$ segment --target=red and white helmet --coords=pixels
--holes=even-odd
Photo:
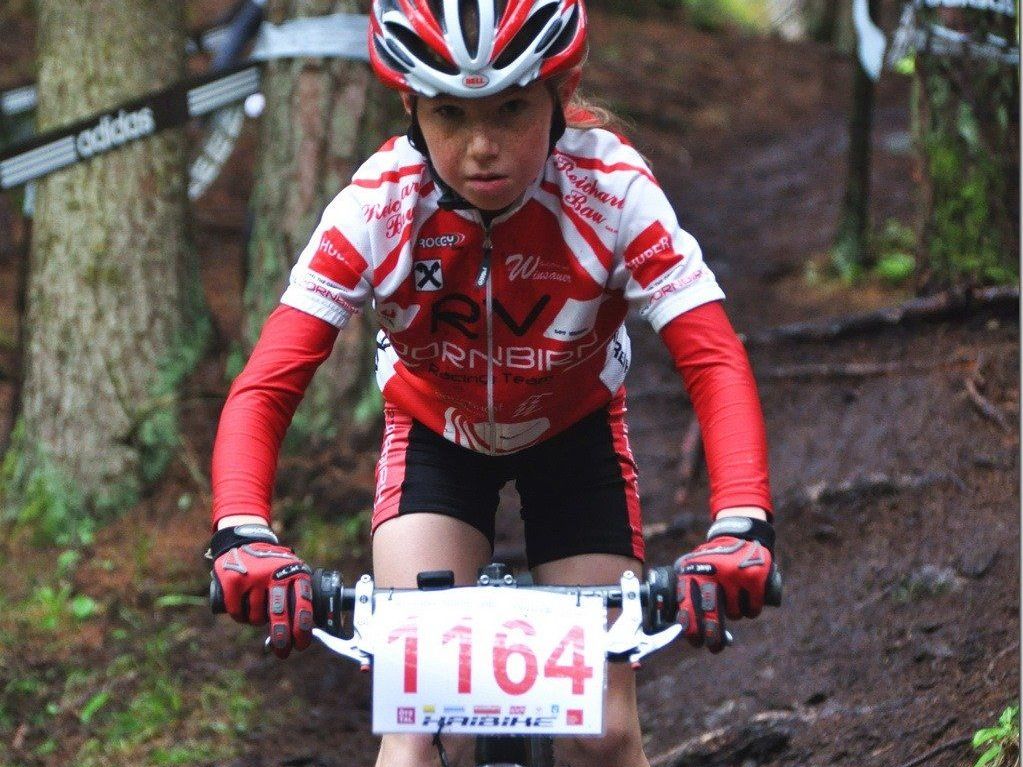
[[[440,93],[467,98],[479,98],[571,70],[582,62],[586,49],[586,17],[583,0],[373,0],[370,18],[369,43],[370,60],[378,77],[387,85],[402,91],[432,97]]]

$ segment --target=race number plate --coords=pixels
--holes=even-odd
[[[475,587],[378,595],[375,601],[373,651],[373,732],[438,732],[490,734],[601,734],[605,680],[605,608],[601,597],[557,594],[535,590]]]

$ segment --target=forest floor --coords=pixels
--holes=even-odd
[[[966,738],[993,721],[1020,692],[1019,321],[1015,306],[820,340],[759,342],[749,344],[767,418],[785,606],[734,626],[736,645],[716,657],[686,648],[660,654],[639,673],[639,700],[648,753],[656,767],[691,765],[950,767],[974,763]],[[0,558],[0,765],[213,764],[227,766],[371,766],[376,739],[369,732],[369,679],[316,647],[283,663],[259,653],[259,631],[211,616],[203,604],[209,499],[205,477],[231,340],[239,338],[244,220],[254,146],[251,125],[223,176],[196,208],[196,237],[219,341],[186,391],[187,448],[158,489],[121,519],[100,529],[93,544],[74,550],[9,543]],[[735,327],[748,335],[787,323],[843,316],[905,301],[911,293],[870,280],[853,287],[822,277],[844,182],[851,72],[847,59],[813,44],[707,33],[595,16],[589,90],[633,122],[631,132],[725,289]],[[650,562],[667,562],[696,544],[706,528],[706,477],[679,474],[692,412],[665,352],[649,329],[631,321],[635,362],[630,374],[631,435],[640,470]],[[367,569],[365,519],[372,499],[373,447],[328,451],[320,459],[284,458],[277,505],[287,539],[311,561],[341,567],[349,578]],[[912,224],[918,171],[908,146],[908,84],[889,75],[879,87],[874,142],[873,221]],[[19,275],[23,274],[25,224],[7,198],[0,208],[0,297],[3,306],[0,444],[6,442],[15,387]],[[512,493],[501,516],[498,551],[515,560],[518,533]],[[26,30],[10,27],[0,34],[0,49],[25,53]],[[993,405],[1003,422],[980,414],[979,396]]]

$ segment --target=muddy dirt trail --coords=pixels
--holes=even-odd
[[[991,722],[1019,692],[1019,335],[1018,306],[948,320],[920,322],[824,342],[791,341],[749,346],[766,413],[785,591],[784,607],[735,626],[736,645],[717,657],[687,648],[662,654],[641,670],[639,706],[654,767],[693,765],[903,766],[922,756],[929,767],[963,765],[970,755],[963,738]],[[851,88],[849,63],[821,46],[707,34],[595,16],[590,90],[634,122],[630,135],[647,158],[728,294],[727,309],[740,332],[872,309],[907,299],[905,293],[872,284],[853,288],[805,279],[806,266],[825,259],[844,179],[846,108]],[[251,633],[197,611],[194,619],[203,637],[196,654],[176,662],[196,669],[208,664],[239,668],[268,706],[231,767],[266,765],[372,765],[376,739],[369,734],[369,680],[316,648],[283,665],[254,651]],[[679,477],[693,414],[665,351],[649,328],[633,321],[634,365],[629,378],[632,443],[639,463],[650,562],[668,562],[699,541],[707,525],[705,476]],[[197,210],[207,290],[218,325],[230,337],[240,302],[238,238],[243,218],[252,141]],[[880,88],[875,139],[874,218],[911,220],[915,164],[906,152],[907,84],[887,79]],[[179,492],[180,477],[156,494],[145,523],[175,530],[184,559],[199,549],[205,511],[152,510]],[[518,528],[510,492],[497,548],[514,559]],[[207,460],[215,408],[196,421],[199,460]],[[998,410],[1003,424],[979,412],[980,397]],[[365,559],[344,562],[350,575],[365,566]],[[223,360],[209,361],[214,380]]]

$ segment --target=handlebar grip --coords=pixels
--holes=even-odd
[[[657,631],[675,622],[677,610],[677,576],[673,566],[652,567],[648,573],[646,581],[649,589],[646,609],[645,622],[648,631]]]
[[[316,626],[335,636],[340,636],[343,623],[343,598],[344,588],[343,579],[339,571],[316,568],[313,573],[312,582],[312,597],[314,620]]]
[[[211,611],[215,614],[221,614],[226,613],[226,605],[224,599],[224,594],[222,586],[219,580],[215,574],[211,572],[211,579],[209,591],[209,598]]]
[[[765,590],[765,594],[764,601],[766,605],[776,607],[780,606],[782,602],[783,582],[781,573],[776,563],[772,563]]]

